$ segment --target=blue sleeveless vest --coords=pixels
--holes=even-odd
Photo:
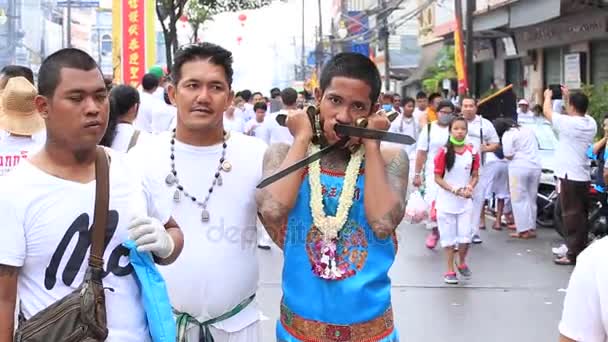
[[[391,283],[388,272],[393,263],[397,249],[396,236],[381,239],[375,236],[365,217],[364,202],[364,173],[358,176],[353,203],[349,213],[348,219],[337,240],[336,261],[344,271],[345,276],[338,280],[323,279],[312,271],[316,260],[320,260],[320,252],[316,247],[323,237],[313,225],[310,204],[310,186],[307,173],[303,180],[295,206],[289,216],[284,237],[284,264],[282,280],[283,300],[281,306],[281,319],[277,324],[277,341],[293,342],[308,341],[346,341],[393,342],[398,341],[398,334],[393,325],[391,302]],[[344,179],[343,174],[322,170],[321,179],[324,206],[326,215],[335,215]]]

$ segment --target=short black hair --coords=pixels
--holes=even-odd
[[[298,95],[297,91],[293,88],[288,87],[290,88],[285,88],[281,93],[281,97],[284,105],[288,106],[292,106],[296,104],[298,96]]]
[[[264,97],[262,93],[260,92],[254,92],[252,95],[253,98],[255,95],[259,95],[263,97]]]
[[[240,93],[241,96],[245,102],[249,102],[249,101],[252,97],[252,93],[251,91],[246,89],[247,90],[242,90]]]
[[[254,112],[258,110],[260,110],[267,111],[267,107],[266,103],[262,102],[258,102],[254,104],[253,108]]]
[[[431,104],[432,103],[434,99],[440,97],[441,99],[442,95],[440,93],[434,92],[436,93],[431,93],[428,98],[428,100]]]
[[[0,73],[8,78],[12,78],[21,76],[27,79],[30,83],[34,84],[34,76],[33,71],[29,68],[24,66],[18,65],[5,65],[0,71]]]
[[[447,107],[451,108],[453,112],[455,110],[455,106],[454,105],[451,101],[447,100],[442,100],[438,105],[436,110],[437,110],[438,113],[442,108]]]
[[[469,95],[464,95],[461,100],[460,103],[463,103],[465,99],[466,100],[472,100],[476,106],[477,104],[477,99]]]
[[[421,91],[416,94],[416,99],[427,99],[427,97],[428,97],[426,93],[422,91]]]
[[[156,75],[151,73],[148,73],[143,76],[142,81],[142,88],[147,91],[151,91],[155,89],[159,86],[160,82],[160,80]]]
[[[369,97],[373,105],[377,103],[381,88],[382,82],[379,71],[374,63],[368,58],[358,53],[348,52],[344,52],[336,55],[329,60],[321,72],[320,81],[320,89],[323,94],[334,77],[343,77],[357,79],[367,83],[371,89]]]
[[[183,65],[188,62],[199,60],[207,60],[211,63],[223,67],[229,88],[233,87],[232,86],[234,71],[232,65],[233,61],[233,57],[231,52],[218,45],[206,42],[203,43],[188,45],[179,49],[175,56],[173,65],[171,69],[172,80],[174,84],[180,83],[181,75],[181,70]]]
[[[86,71],[97,69],[102,77],[102,72],[94,59],[86,52],[75,48],[65,48],[60,50],[59,50],[47,57],[41,64],[38,75],[38,93],[43,96],[52,97],[60,81],[61,68],[71,68]]]
[[[577,113],[582,114],[586,114],[589,105],[589,101],[588,97],[584,94],[580,92],[578,92],[570,95],[569,100],[569,104],[574,107]]]
[[[270,90],[270,95],[273,99],[281,96],[281,91],[280,89],[275,87]]]
[[[406,96],[401,99],[401,104],[404,106],[408,103],[410,102],[414,104],[415,106],[415,102],[414,98],[407,96]]]

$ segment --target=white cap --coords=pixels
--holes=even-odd
[[[529,105],[528,101],[524,99],[520,99],[522,100],[519,100],[518,105]]]

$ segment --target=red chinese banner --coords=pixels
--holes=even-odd
[[[140,84],[146,69],[146,57],[145,50],[146,46],[145,33],[145,0],[122,0],[122,25],[123,31],[121,52],[122,58],[122,78],[124,83],[136,87]]]

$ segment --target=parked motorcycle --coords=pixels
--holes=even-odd
[[[538,227],[549,228],[554,227],[555,208],[555,204],[558,198],[558,195],[556,187],[557,181],[553,174],[553,170],[543,169],[541,174],[541,178],[537,195],[537,217],[536,222]]]
[[[589,235],[589,243],[608,235],[608,207],[607,203],[608,196],[604,193],[597,191],[593,183],[590,185],[589,192],[590,199],[589,202],[588,213]],[[554,206],[554,225],[556,232],[565,238],[561,214],[561,207],[559,197],[557,197]]]

